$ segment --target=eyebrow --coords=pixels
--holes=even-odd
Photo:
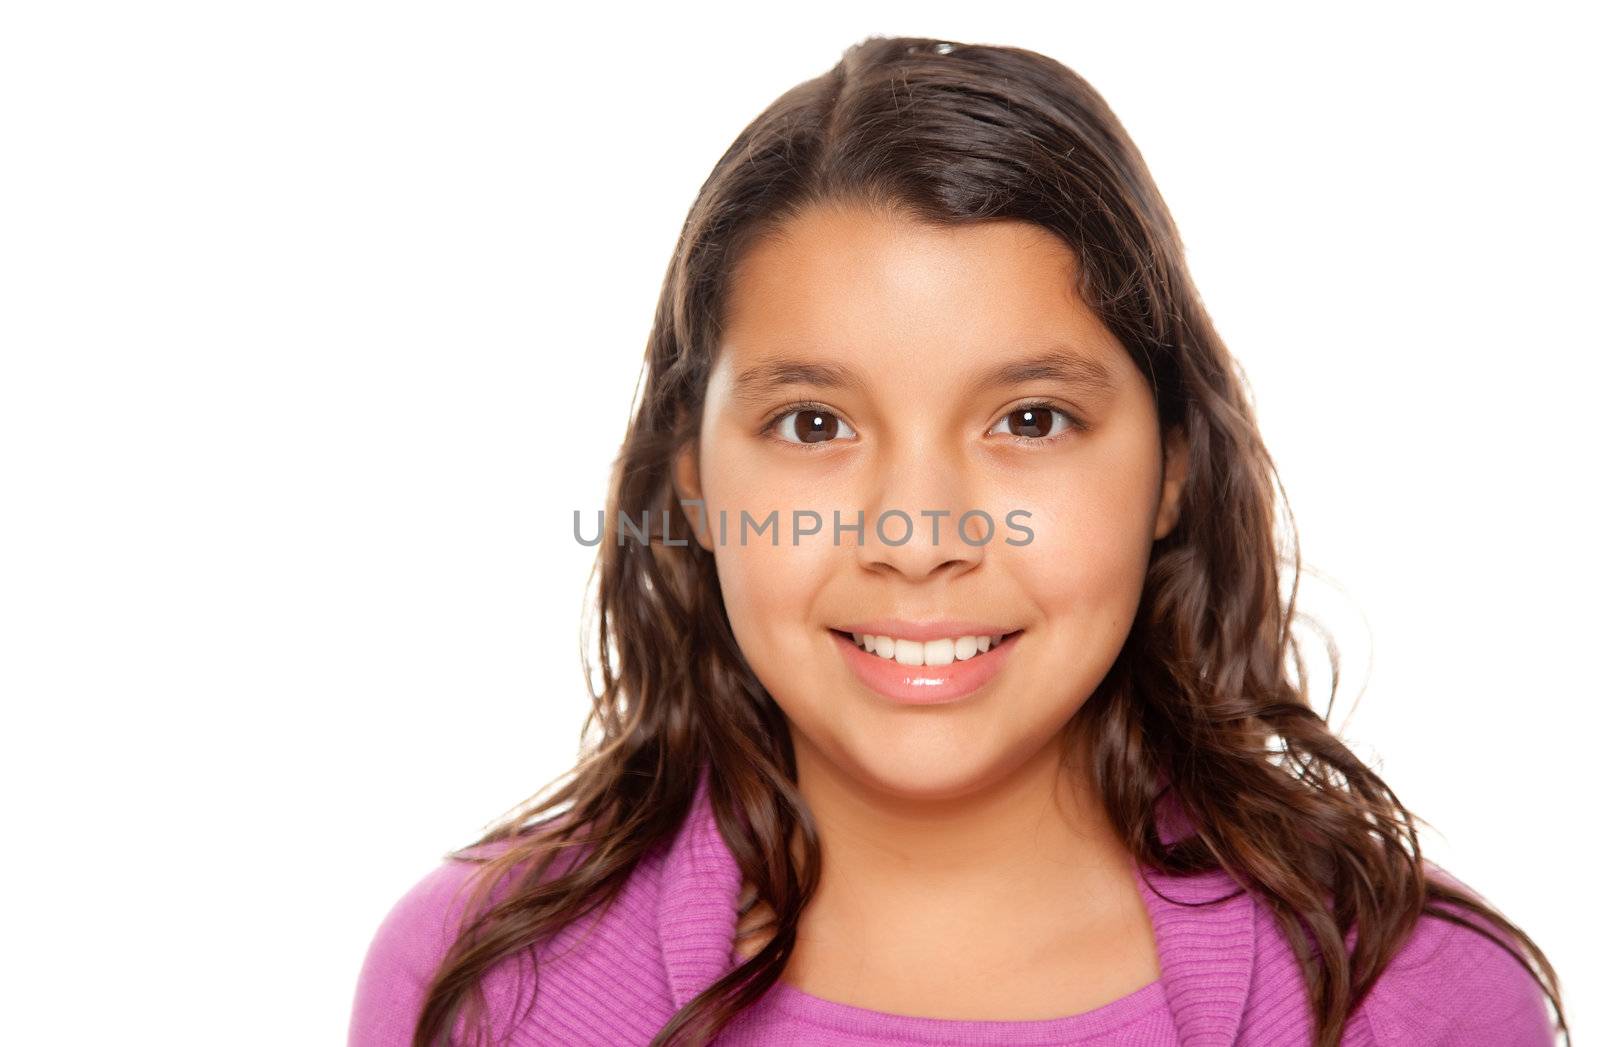
[[[971,394],[986,389],[1023,384],[1032,381],[1056,381],[1078,386],[1094,392],[1110,392],[1116,385],[1114,374],[1104,362],[1069,345],[1060,345],[1038,354],[997,364],[980,371],[968,381],[966,391]],[[786,386],[805,385],[831,389],[863,390],[866,384],[860,373],[849,365],[788,358],[775,358],[757,363],[736,374],[732,396],[742,402],[757,404],[765,394]]]

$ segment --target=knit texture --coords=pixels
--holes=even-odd
[[[891,1047],[932,1044],[1169,1047],[1305,1047],[1313,1029],[1307,992],[1292,951],[1265,904],[1221,871],[1176,878],[1145,867],[1138,886],[1152,919],[1160,963],[1160,980],[1089,1012],[1046,1020],[970,1021],[890,1014],[821,999],[780,981],[725,1028],[716,1041],[722,1047]],[[692,806],[675,838],[640,861],[612,906],[570,923],[533,950],[538,980],[526,952],[497,966],[485,981],[492,1034],[513,1047],[647,1045],[673,1014],[738,963],[733,947],[741,873],[716,824],[703,768]],[[1539,984],[1504,950],[1469,929],[1426,915],[1347,1027],[1342,1044],[1359,1047],[1553,1047],[1556,1034]],[[348,1047],[408,1047],[427,983],[459,928],[472,863],[447,859],[398,900],[376,931],[358,978],[348,1034]],[[1163,813],[1160,834],[1169,842],[1184,830],[1181,819]]]

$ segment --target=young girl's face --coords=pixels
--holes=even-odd
[[[1181,436],[1163,443],[1152,393],[1126,351],[1076,294],[1075,255],[1048,230],[1017,220],[944,228],[848,206],[812,209],[751,249],[736,274],[697,441],[678,457],[675,476],[681,497],[705,499],[707,522],[696,538],[714,553],[723,597],[742,654],[790,721],[799,760],[901,796],[950,796],[990,784],[1042,754],[1107,674],[1134,619],[1151,548],[1175,523],[1186,458]],[[868,685],[851,661],[859,655],[836,631],[884,619],[977,623],[1015,634],[997,672],[964,698],[935,704],[905,704]],[[1059,374],[990,374],[999,368],[1065,352],[1083,361]],[[993,532],[975,514],[959,538],[954,523],[970,509],[988,513]],[[778,537],[752,529],[776,509]],[[940,677],[939,669],[900,666],[906,676]],[[796,538],[795,513],[821,532]]]

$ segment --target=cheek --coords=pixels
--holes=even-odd
[[[1053,482],[1034,485],[1020,501],[1035,514],[1027,522],[1034,533],[1031,543],[1005,550],[1017,569],[1013,572],[1039,610],[1063,639],[1071,638],[1098,651],[1107,668],[1127,635],[1142,591],[1150,552],[1159,473],[1153,444],[1147,449],[1137,444],[1103,460],[1087,458],[1051,478]]]
[[[703,491],[720,587],[734,635],[751,666],[764,681],[785,665],[805,664],[816,656],[813,648],[806,646],[807,633],[795,624],[813,621],[817,595],[825,583],[830,566],[843,550],[830,544],[825,515],[823,534],[805,536],[797,547],[793,540],[793,511],[819,508],[816,500],[800,500],[792,485],[783,485],[770,471],[752,467],[726,454],[711,464]]]
[[[815,536],[804,539],[799,547],[791,546],[787,513],[780,513],[780,545],[772,546],[772,527],[758,537],[751,531],[746,544],[740,545],[737,512],[729,512],[727,544],[716,547],[715,555],[721,590],[734,633],[751,664],[758,669],[766,654],[783,654],[782,644],[794,645],[798,637],[794,624],[810,620],[816,594],[825,576],[826,557],[830,551]],[[787,652],[790,656],[804,653],[797,650]]]
[[[1106,597],[1131,587],[1137,592],[1142,585],[1151,543],[1150,514],[1152,501],[1147,497],[1124,498],[1102,490],[1079,489],[1030,522],[1035,534],[1031,543],[1016,550],[1028,563],[1028,577],[1038,580],[1037,591],[1051,603]]]

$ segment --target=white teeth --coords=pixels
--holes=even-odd
[[[955,661],[964,661],[990,650],[1005,634],[975,636],[971,635],[920,642],[881,635],[850,633],[856,644],[869,653],[910,666],[933,665],[947,665]]]

